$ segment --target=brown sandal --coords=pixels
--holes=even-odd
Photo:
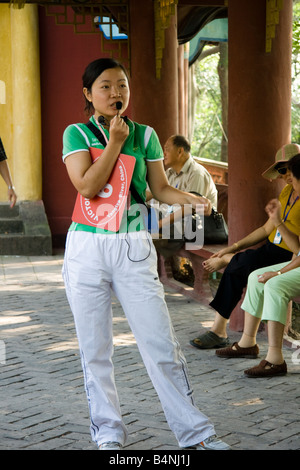
[[[257,357],[259,353],[259,349],[258,345],[252,346],[254,347],[242,348],[240,347],[236,341],[235,343],[234,343],[230,346],[226,348],[220,349],[216,351],[216,355],[219,357],[230,358],[257,358]]]
[[[282,364],[278,365],[273,364],[265,360],[262,360],[259,365],[256,366],[251,368],[244,371],[244,374],[248,376],[249,377],[270,377],[284,375],[287,373],[287,366],[285,360]]]

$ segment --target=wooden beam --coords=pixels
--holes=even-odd
[[[228,0],[179,0],[178,3],[179,6],[182,5],[204,6],[228,6]]]

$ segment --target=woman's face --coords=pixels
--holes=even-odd
[[[278,164],[278,168],[279,178],[282,178],[285,182],[287,184],[292,184],[292,175],[290,171],[287,166],[288,165],[283,163],[279,165]],[[280,171],[282,171],[282,172],[281,174]],[[285,170],[285,173],[283,173],[284,172]]]
[[[299,197],[300,195],[300,180],[299,180],[291,173],[292,184],[295,191],[298,195]]]
[[[286,183],[287,184],[292,184],[292,174],[290,170],[288,169],[287,168],[286,174],[282,176]]]
[[[101,73],[94,82],[90,91],[84,88],[83,91],[87,99],[93,104],[95,111],[95,117],[96,119],[101,115],[105,117],[109,121],[119,112],[121,115],[126,109],[129,102],[130,93],[128,80],[124,71],[120,68],[110,68]],[[122,103],[122,107],[118,112],[116,105],[117,101]]]

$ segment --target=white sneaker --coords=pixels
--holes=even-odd
[[[120,450],[122,447],[120,443],[116,442],[108,441],[110,442],[106,442],[99,445],[99,450]]]
[[[190,447],[190,449],[199,450],[231,450],[231,447],[227,444],[218,438],[217,437],[216,435],[212,435],[203,441],[198,444],[194,446]]]

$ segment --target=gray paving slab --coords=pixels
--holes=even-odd
[[[88,408],[85,395],[77,340],[72,315],[66,299],[61,273],[63,256],[59,254],[51,257],[24,257],[0,256],[0,450],[97,450],[90,437]],[[288,366],[288,374],[283,377],[264,379],[247,379],[242,372],[256,361],[247,359],[238,360],[218,358],[213,351],[200,351],[190,346],[189,340],[209,327],[213,319],[213,311],[200,303],[186,298],[170,289],[166,289],[166,299],[177,336],[187,360],[196,403],[203,412],[209,416],[215,425],[218,435],[231,445],[234,450],[300,450],[300,393],[299,389],[300,365],[300,352],[295,348],[284,347],[284,353]],[[119,303],[114,298],[114,358],[116,379],[122,411],[129,435],[125,450],[178,451],[178,445],[167,424],[155,391],[152,386],[141,359],[135,341]],[[258,336],[262,358],[267,350],[267,337],[262,333]],[[229,331],[232,342],[240,337],[240,333]]]

